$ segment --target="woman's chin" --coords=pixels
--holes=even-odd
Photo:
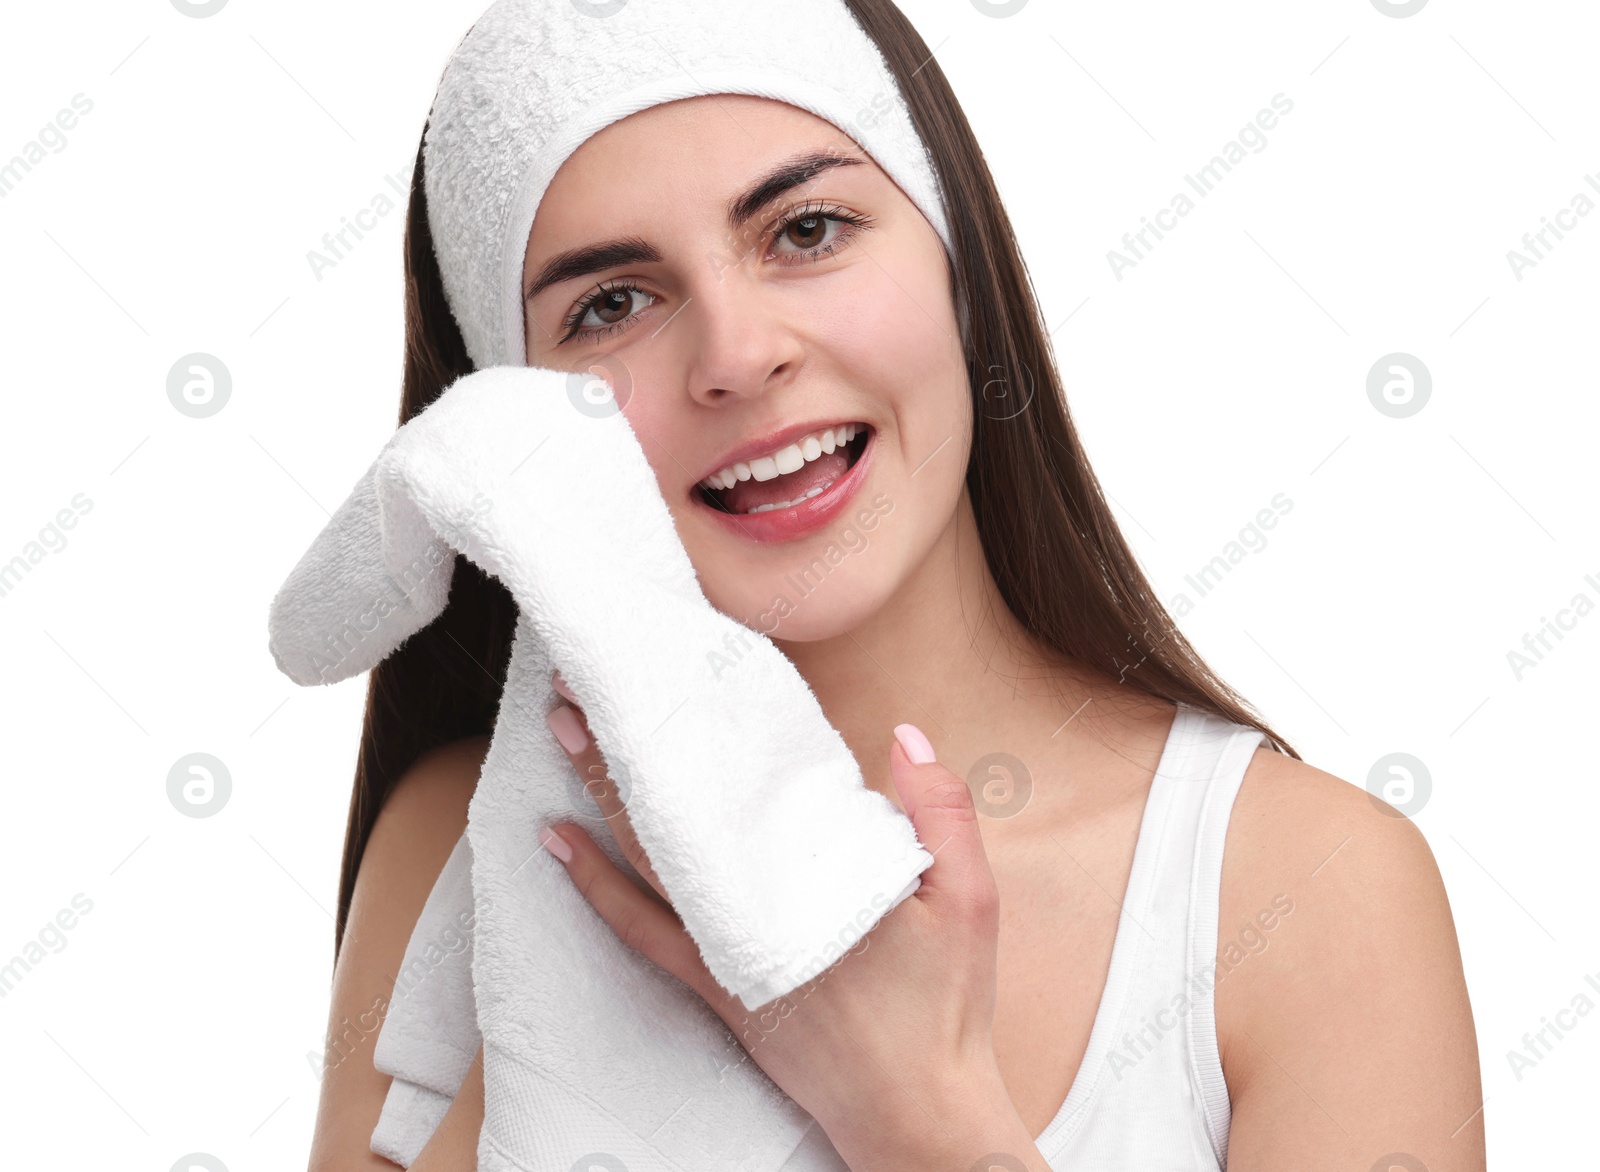
[[[755,632],[766,635],[776,643],[812,643],[836,638],[862,625],[879,606],[877,593],[867,582],[830,579],[821,583],[808,582],[793,574],[766,582],[761,586],[728,591],[705,587],[706,575],[700,575],[707,597],[713,606]]]

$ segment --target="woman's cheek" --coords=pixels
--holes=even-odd
[[[713,607],[750,629],[779,637],[783,621],[789,617],[790,609],[774,586],[759,576],[741,571],[718,550],[687,548],[702,590]]]

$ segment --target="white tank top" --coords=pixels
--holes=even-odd
[[[1180,703],[1144,808],[1106,982],[1083,1061],[1060,1111],[1037,1139],[1037,1148],[1055,1170],[1078,1172],[1136,1168],[1143,1172],[1220,1172],[1225,1167],[1231,1112],[1216,1039],[1213,992],[1217,966],[1220,880],[1225,835],[1234,798],[1263,733]]]
[[[1061,1108],[1035,1142],[1040,1152],[1056,1172],[1221,1172],[1225,1166],[1231,1114],[1215,1031],[1213,989],[1217,966],[1220,880],[1224,841],[1234,798],[1263,733],[1180,702],[1146,801],[1108,972],[1084,1058]],[[819,1128],[812,1127],[784,1169],[845,1169]]]

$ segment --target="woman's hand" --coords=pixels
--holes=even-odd
[[[788,995],[749,1012],[711,976],[638,842],[598,748],[575,704],[551,712],[549,722],[605,818],[621,851],[654,892],[642,892],[577,825],[558,823],[559,841],[546,840],[546,847],[563,861],[579,890],[621,940],[688,985],[725,1021],[757,1064],[785,1093],[816,1119],[852,1170],[1007,1168],[1049,1172],[1003,1086],[992,1046],[999,912],[996,885],[985,851],[967,783],[936,763],[927,739],[911,725],[898,726],[890,754],[893,783],[920,841],[936,856],[917,888],[834,965]],[[573,698],[557,675],[556,690]]]

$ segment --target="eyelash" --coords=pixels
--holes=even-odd
[[[841,243],[853,238],[859,232],[870,228],[874,222],[872,217],[849,211],[837,205],[826,205],[809,202],[790,211],[769,230],[773,244],[795,223],[810,218],[838,220],[843,226],[835,236],[824,244],[788,255],[806,259],[814,263],[833,253]],[[601,299],[612,293],[626,291],[645,293],[633,280],[627,278],[603,284],[584,297],[564,319],[561,344],[578,337],[594,340],[627,327],[638,314],[632,314],[617,322],[595,327],[582,327],[578,324]]]

